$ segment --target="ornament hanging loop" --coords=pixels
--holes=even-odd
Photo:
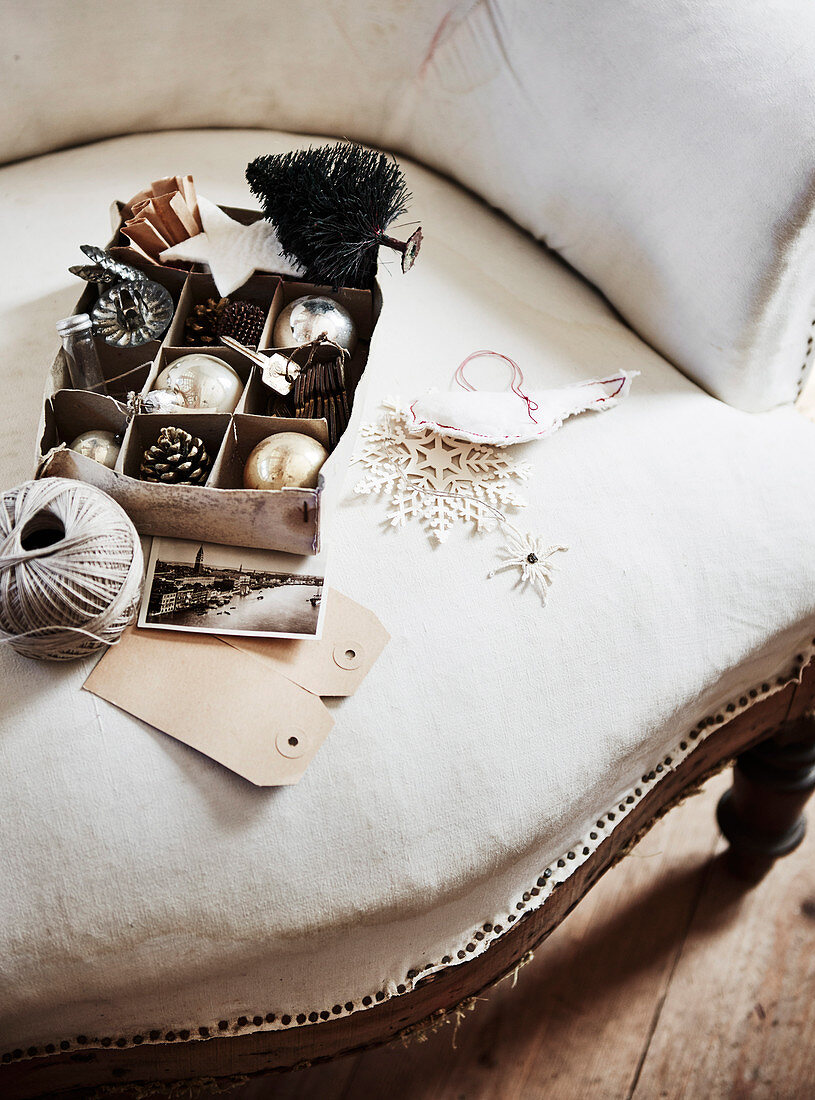
[[[459,365],[454,374],[454,379],[464,390],[475,391],[475,387],[469,382],[464,373],[464,368],[474,359],[484,357],[493,357],[503,360],[511,367],[513,372],[510,389],[526,403],[528,415],[534,423],[538,423],[533,414],[539,407],[537,403],[521,390],[524,379],[523,373],[519,365],[509,357],[503,354],[489,350],[479,350],[468,355]]]
[[[296,368],[296,375],[308,369],[316,362],[320,362],[329,359],[337,359],[344,379],[346,366],[351,357],[348,348],[342,346],[335,341],[321,335],[309,342],[301,345],[288,352],[281,352],[290,366]],[[306,353],[305,362],[301,363],[297,357]],[[286,377],[289,377],[288,367]]]

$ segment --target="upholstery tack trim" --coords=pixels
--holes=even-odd
[[[135,1046],[191,1041],[284,1029],[322,1022],[370,1008],[390,998],[410,992],[419,981],[438,971],[466,961],[484,952],[526,912],[540,908],[549,896],[594,852],[618,821],[631,811],[662,777],[685,760],[702,741],[760,700],[770,697],[790,684],[801,682],[803,671],[815,655],[815,637],[796,654],[791,672],[760,683],[723,705],[720,710],[701,719],[681,739],[673,750],[659,760],[601,816],[582,838],[576,839],[569,849],[543,869],[533,884],[520,894],[502,920],[485,922],[469,934],[466,943],[444,955],[435,963],[421,964],[409,970],[399,982],[388,982],[386,988],[374,991],[354,1001],[338,1001],[330,1006],[283,1012],[265,1011],[212,1021],[193,1028],[146,1028],[130,1036],[107,1035],[96,1037],[83,1034],[34,1046],[6,1051],[0,1057],[2,1064],[92,1048],[131,1048]]]
[[[807,338],[806,346],[803,360],[800,371],[798,380],[795,400],[797,401],[800,397],[803,390],[808,368],[813,354],[813,339],[815,335],[815,318],[811,323],[810,332]]]

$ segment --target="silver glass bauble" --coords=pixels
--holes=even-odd
[[[252,489],[274,490],[289,487],[315,488],[317,484],[320,469],[328,456],[326,449],[316,440],[309,436],[294,432],[282,432],[263,439],[251,452],[244,467],[243,482],[245,488]]]
[[[275,323],[273,333],[273,345],[278,348],[289,348],[298,347],[323,337],[331,341],[352,355],[357,343],[356,325],[347,309],[333,299],[323,296],[304,296],[289,303],[280,313]]]
[[[88,430],[77,436],[69,445],[70,449],[111,469],[115,466],[120,450],[120,443],[114,433],[104,430]]]
[[[99,297],[91,312],[95,334],[102,337],[106,343],[119,347],[135,347],[161,338],[167,329],[173,316],[174,306],[172,297],[167,289],[154,281],[142,279],[116,283]]]
[[[217,357],[201,353],[195,353],[178,357],[160,372],[154,386],[154,391],[166,391],[178,397],[178,405],[191,412],[200,411],[231,414],[237,406],[243,387],[242,379],[233,368]]]

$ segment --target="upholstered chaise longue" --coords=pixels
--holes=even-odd
[[[79,244],[109,239],[108,205],[171,173],[192,173],[201,194],[230,207],[252,205],[243,177],[249,159],[309,143],[309,135],[354,138],[398,155],[426,241],[411,273],[381,264],[382,310],[349,427],[325,469],[325,532],[333,586],[377,613],[391,640],[354,697],[331,703],[335,728],[297,786],[264,790],[81,689],[92,663],[31,663],[3,646],[0,751],[0,1094],[19,1096],[113,1084],[219,1077],[299,1064],[386,1040],[486,988],[544,938],[627,847],[689,787],[738,756],[733,787],[718,810],[738,871],[756,878],[802,839],[802,806],[815,781],[815,427],[800,411],[815,330],[815,11],[803,0],[772,5],[711,0],[371,2],[141,4],[41,2],[5,5],[0,128],[3,310],[0,469],[4,489],[30,477],[45,374],[55,348],[54,323],[74,305]],[[532,468],[514,525],[567,548],[545,602],[494,568],[501,534],[457,528],[436,548],[418,523],[386,530],[382,502],[356,495],[355,441],[387,401],[447,388],[458,362],[481,347],[511,355],[534,388],[637,370],[630,395],[610,412],[571,420],[552,438],[514,449]]]

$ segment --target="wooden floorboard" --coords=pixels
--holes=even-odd
[[[728,876],[714,822],[715,802],[730,780],[724,774],[661,821],[623,862],[607,874],[518,974],[515,989],[509,980],[488,994],[456,1029],[448,1025],[421,1043],[393,1046],[313,1068],[255,1082],[236,1090],[229,1100],[561,1100],[743,1097],[805,1100],[815,1093],[815,832],[760,885],[750,890]]]
[[[811,836],[801,849],[780,863],[758,888],[745,892],[730,878],[721,856],[715,860],[667,994],[634,1095],[634,1100],[649,1100],[653,1098],[748,1097],[752,1100],[805,1100],[815,1096],[815,836]]]

